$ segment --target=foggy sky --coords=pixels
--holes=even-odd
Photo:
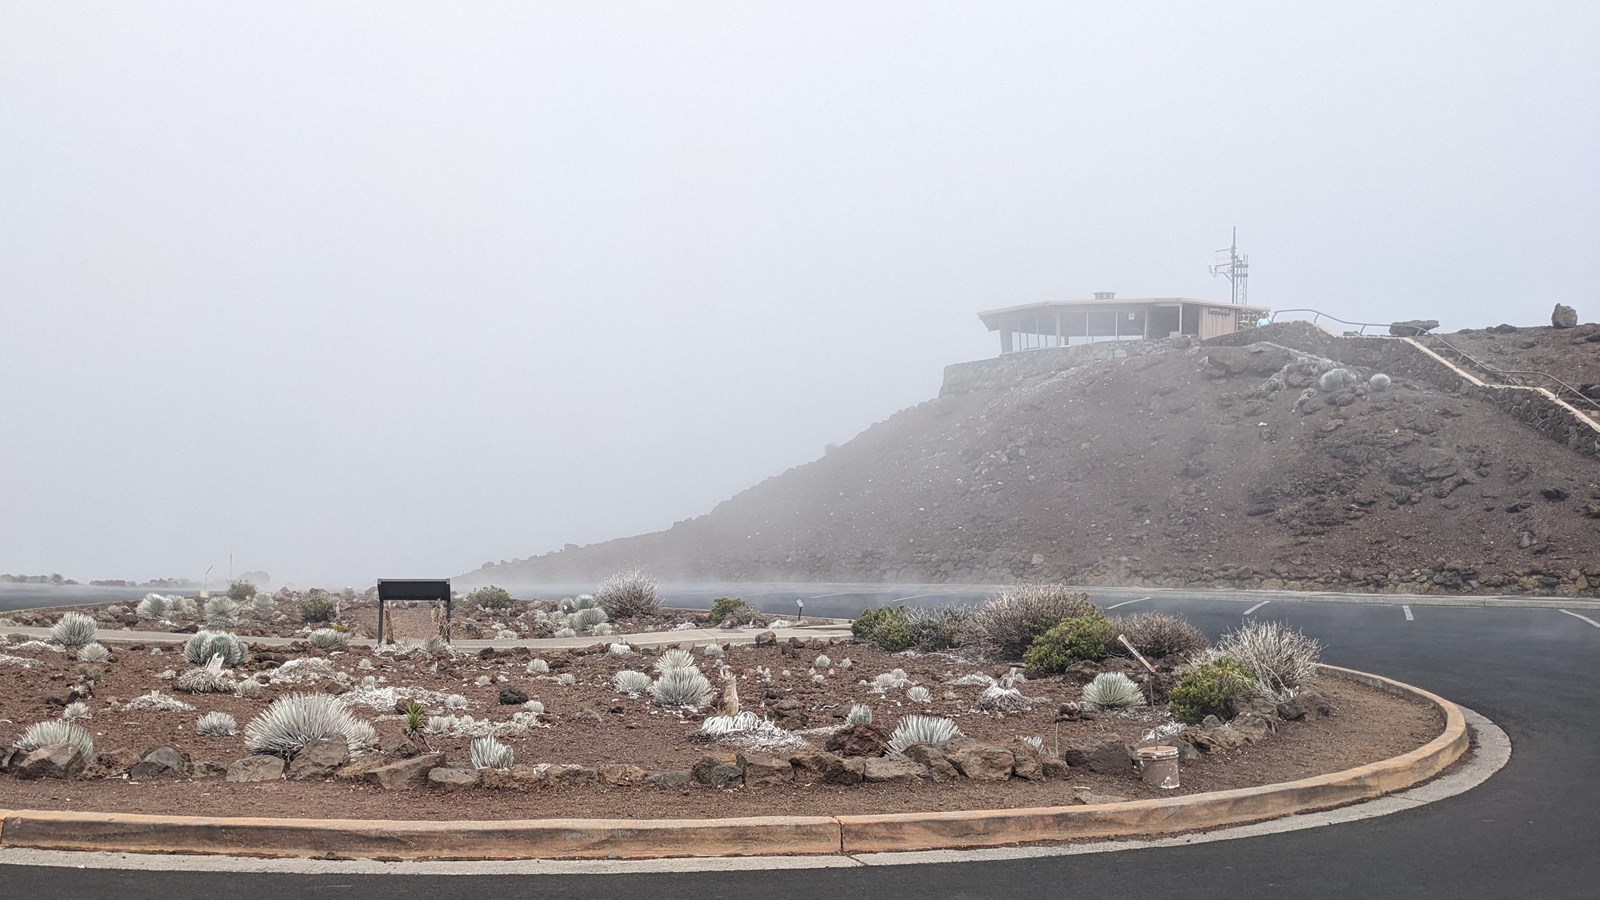
[[[1227,297],[1205,268],[1235,224],[1252,261],[1251,301],[1280,308],[1311,306],[1353,319],[1438,318],[1449,328],[1545,323],[1556,300],[1600,316],[1600,6],[1582,3],[1166,4],[1036,3],[62,4],[51,1],[0,6],[0,571],[143,579],[258,569],[303,583],[449,575],[498,560],[665,527],[935,394],[943,365],[997,352],[976,310],[1113,289],[1123,296]]]

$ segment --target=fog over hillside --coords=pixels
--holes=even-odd
[[[1359,353],[1306,323],[1285,323],[1238,334],[1242,347],[1158,341],[1041,351],[949,376],[940,398],[902,411],[819,460],[763,481],[696,518],[663,530],[472,572],[465,583],[575,583],[634,565],[672,580],[724,582],[806,580],[1001,583],[1031,580],[1166,586],[1212,582],[1240,587],[1587,592],[1599,588],[1600,428],[1541,433],[1489,400],[1442,387],[1412,367],[1396,341],[1377,340],[1389,373],[1361,364]],[[1559,350],[1584,363],[1574,370],[1600,373],[1600,324],[1569,329],[1528,329],[1494,337],[1508,346],[1508,369],[1527,356]],[[1037,368],[1053,357],[1058,370]]]
[[[266,570],[280,583],[364,584],[377,577],[447,575],[561,548],[668,529],[785,470],[832,471],[849,463],[822,451],[936,395],[943,366],[997,353],[977,310],[1088,295],[1226,297],[1228,286],[1206,270],[1235,227],[1252,263],[1251,301],[1275,308],[1311,307],[1366,321],[1435,317],[1445,328],[1546,324],[1557,301],[1600,316],[1600,55],[1600,8],[1591,3],[1152,4],[1040,3],[593,4],[6,4],[0,11],[0,224],[0,405],[8,422],[0,471],[0,571],[139,581]],[[979,495],[946,495],[938,522],[1006,515]],[[944,464],[935,447],[883,446],[911,474]],[[1061,429],[1100,434],[1125,412],[1087,408]],[[684,566],[709,565],[734,549],[709,533]],[[1245,473],[1212,469],[1230,497],[1248,494]],[[1096,470],[1086,488],[1121,491],[1121,474]],[[959,557],[950,574],[1012,565]],[[1173,478],[1170,439],[1149,479]],[[1067,528],[1054,538],[1062,548],[1089,537]],[[792,497],[810,508],[839,498]]]

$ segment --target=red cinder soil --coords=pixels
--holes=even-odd
[[[181,694],[162,673],[190,668],[170,646],[160,656],[136,645],[116,648],[90,703],[97,755],[102,763],[127,765],[155,746],[174,745],[199,764],[225,765],[247,754],[242,738],[196,735],[195,720],[206,711],[227,711],[243,727],[275,698],[295,691],[345,691],[370,676],[403,699],[420,698],[433,716],[447,712],[432,692],[461,694],[473,719],[505,722],[522,707],[499,705],[500,687],[511,685],[546,704],[546,726],[499,738],[515,750],[518,763],[633,764],[652,772],[688,769],[713,747],[693,736],[703,715],[678,716],[644,699],[619,696],[609,681],[622,668],[649,671],[653,655],[547,654],[551,679],[527,674],[528,656],[438,658],[418,654],[399,659],[361,649],[330,655],[311,653],[331,665],[330,675],[300,684],[271,683],[260,698],[247,700],[228,694]],[[67,781],[26,781],[0,774],[0,806],[182,814],[401,819],[583,817],[653,818],[777,814],[830,814],[1071,804],[1080,790],[1132,799],[1162,795],[1142,784],[1131,768],[1122,775],[1098,775],[1074,768],[1064,781],[836,786],[796,785],[730,791],[703,787],[538,787],[525,791],[475,788],[443,796],[424,789],[392,794],[368,785],[338,781],[231,784],[216,776],[134,783],[119,777]],[[971,705],[981,688],[948,686],[944,682],[970,672],[1004,673],[947,655],[891,655],[863,645],[841,644],[825,648],[735,647],[722,660],[737,677],[744,708],[759,711],[793,697],[809,717],[806,739],[820,747],[854,703],[868,703],[884,727],[909,713],[949,716],[969,737],[1002,744],[1024,734],[1042,738],[1047,752],[1074,742],[1113,739],[1133,744],[1164,719],[1154,711],[1057,723],[1058,703],[1079,698],[1082,676],[1035,679],[1021,686],[1025,695],[1040,698],[1031,712],[1003,716],[975,713]],[[1279,734],[1266,742],[1184,763],[1182,792],[1208,791],[1292,780],[1360,765],[1409,751],[1438,735],[1443,723],[1432,709],[1338,679],[1322,678],[1316,685],[1338,708],[1334,718],[1282,725]],[[67,654],[13,643],[0,652],[37,661],[31,668],[5,667],[8,689],[0,699],[0,739],[9,744],[31,723],[58,716],[77,665]],[[930,704],[908,701],[902,689],[878,695],[860,682],[897,667],[934,694]],[[129,711],[121,704],[154,688],[195,705],[193,712]],[[469,736],[427,738],[454,765],[467,765]],[[357,716],[374,722],[381,736],[399,732],[396,713],[355,704]],[[271,677],[277,664],[260,657],[238,670]],[[832,657],[819,685],[809,672],[820,651]],[[716,664],[695,651],[703,670],[717,682]],[[575,677],[570,687],[552,679],[561,672]],[[772,684],[763,683],[760,670],[771,670]]]

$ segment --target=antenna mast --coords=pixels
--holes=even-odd
[[[1231,246],[1217,251],[1219,262],[1210,266],[1209,270],[1213,276],[1221,275],[1230,281],[1231,289],[1231,303],[1241,305],[1248,303],[1248,256],[1240,253],[1237,246],[1237,229],[1235,225]],[[1226,254],[1225,261],[1221,254]]]

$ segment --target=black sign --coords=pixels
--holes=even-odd
[[[380,579],[377,583],[380,601],[433,601],[442,602],[450,600],[450,581],[446,579],[432,579],[428,580],[414,579],[401,580],[389,579]]]
[[[445,618],[441,629],[447,641],[449,625],[452,616],[452,605],[449,579],[380,579],[377,584],[379,597],[378,608],[378,632],[377,639],[380,646],[385,642],[387,621],[386,604],[391,601],[404,602],[441,602],[445,604]]]

